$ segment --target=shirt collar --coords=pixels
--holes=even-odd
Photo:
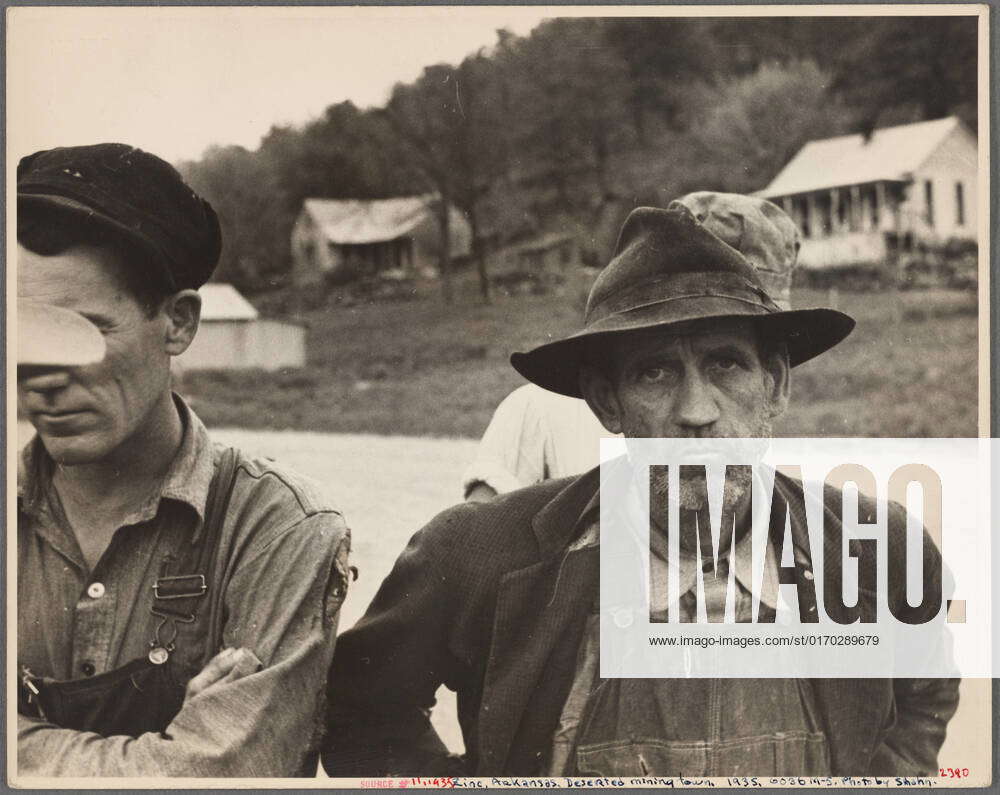
[[[160,487],[141,506],[124,518],[123,527],[151,520],[158,512],[161,500],[170,499],[190,506],[198,517],[190,540],[196,544],[201,536],[208,495],[215,469],[216,452],[204,425],[180,396],[174,393],[173,399],[182,423],[183,431],[181,443],[165,475]],[[47,510],[53,463],[37,434],[23,449],[19,460],[17,492],[20,507],[28,513],[40,515]]]
[[[761,547],[765,547],[767,551],[764,560],[760,593],[760,602],[773,609],[777,609],[779,596],[779,575],[775,556],[776,552],[769,535],[763,545],[755,544],[752,533],[746,531],[737,542],[733,550],[729,550],[721,556],[732,568],[735,579],[747,592],[754,593],[754,587],[752,563],[754,555],[765,554]],[[677,569],[679,592],[682,596],[696,586],[699,561],[693,553],[680,548]]]
[[[749,561],[764,559],[760,597],[761,602],[773,609],[778,608],[780,599],[778,565],[770,533],[756,535],[748,532],[742,535],[735,545],[736,557],[727,553],[722,557],[736,561],[733,570],[735,579],[748,591],[753,593],[753,569],[747,565]],[[566,551],[570,552],[599,545],[600,488],[598,488],[587,503],[580,515],[576,525],[583,530],[575,534],[575,540]],[[681,596],[696,585],[698,565],[697,557],[681,549],[676,570]],[[757,503],[754,507],[754,518],[756,522],[764,522],[763,526],[767,526],[769,506]],[[601,480],[619,475],[614,469],[614,462],[609,462],[607,475],[602,468]],[[755,469],[754,476],[758,480],[760,476]],[[631,508],[638,509],[637,501]],[[791,519],[795,522],[795,515],[791,513]]]

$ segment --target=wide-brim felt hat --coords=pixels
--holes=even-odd
[[[667,209],[645,207],[634,209],[624,223],[611,261],[597,278],[588,296],[584,328],[570,336],[511,356],[511,364],[524,377],[549,391],[580,398],[579,375],[597,341],[614,335],[711,319],[752,318],[760,334],[785,343],[791,366],[796,366],[832,348],[850,334],[856,321],[842,312],[825,308],[782,310],[765,289],[753,265],[741,253],[708,230],[685,205],[674,203]]]

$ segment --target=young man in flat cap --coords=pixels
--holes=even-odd
[[[955,680],[827,679],[602,679],[598,673],[600,468],[581,475],[507,493],[487,503],[456,506],[440,515],[411,539],[362,620],[339,639],[332,672],[330,734],[324,746],[324,766],[331,775],[726,776],[924,774],[936,772],[936,754],[958,700]],[[592,287],[582,332],[512,357],[512,365],[529,380],[559,394],[584,398],[607,430],[631,438],[767,437],[790,397],[790,368],[826,351],[849,335],[855,322],[836,310],[783,310],[772,297],[786,298],[797,247],[795,227],[779,208],[761,199],[699,192],[662,209],[639,208],[625,221],[614,257]],[[456,691],[465,747],[464,759],[449,758],[427,718],[441,683]],[[752,609],[752,587],[736,567],[742,546],[749,543],[747,489],[737,481],[732,492],[736,535],[720,566],[735,552],[736,614]],[[696,619],[697,553],[681,546],[679,610]],[[681,480],[678,500],[683,511],[705,511],[697,485]],[[710,620],[720,620],[727,601],[714,588],[703,596]],[[783,477],[781,495],[790,500],[802,485]],[[773,593],[760,590],[760,610],[775,610]],[[795,571],[811,579],[808,558]],[[798,537],[800,516],[792,514],[792,536]],[[892,532],[901,532],[899,515],[894,513]],[[649,546],[658,555],[655,529]]]
[[[310,483],[275,465],[213,444],[200,420],[170,387],[170,360],[188,348],[199,326],[200,286],[211,276],[220,252],[220,227],[211,206],[192,192],[168,163],[122,143],[46,150],[22,159],[18,168],[18,401],[37,433],[21,454],[18,485],[18,772],[20,776],[295,776],[315,772],[318,705],[332,655],[339,609],[346,592],[349,534],[342,517]]]

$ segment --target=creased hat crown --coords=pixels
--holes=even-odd
[[[589,294],[586,311],[586,323],[590,325],[614,314],[633,311],[654,304],[680,300],[694,296],[725,297],[757,304],[761,312],[776,309],[766,292],[755,270],[742,255],[707,230],[685,206],[677,205],[668,209],[641,207],[634,210],[624,223],[611,261],[598,277]]]
[[[790,308],[791,284],[801,242],[800,234],[793,220],[777,205],[763,198],[738,194],[708,191],[700,191],[688,194],[672,202],[667,208],[686,207],[706,229],[741,254],[755,269],[761,282],[773,300],[783,309]]]

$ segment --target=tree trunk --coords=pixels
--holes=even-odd
[[[475,208],[471,207],[468,212],[471,234],[472,255],[476,264],[481,295],[484,304],[491,304],[490,283],[481,237],[480,239],[478,218]]]
[[[441,197],[437,213],[440,232],[439,267],[439,275],[441,282],[443,299],[446,304],[451,304],[453,300],[453,288],[451,278],[451,243],[449,203],[445,197]]]

